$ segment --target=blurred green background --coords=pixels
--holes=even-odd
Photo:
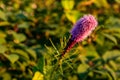
[[[0,80],[120,80],[120,0],[0,0]],[[83,42],[76,44],[70,52],[66,54],[64,58],[63,57],[62,62],[59,66],[59,56],[63,50],[70,36],[70,30],[76,21],[80,18],[86,14],[90,14],[94,15],[97,19],[99,24],[93,33],[86,39]]]

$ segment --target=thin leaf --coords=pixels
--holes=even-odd
[[[110,67],[106,65],[105,68],[107,69],[105,69],[108,73],[110,76],[109,75],[109,80],[113,80],[117,80],[116,74],[115,73]],[[111,78],[112,78],[113,79],[111,79]]]
[[[55,46],[51,39],[49,39],[53,47],[56,51],[58,54],[59,55],[60,54],[56,47]]]
[[[37,58],[37,56],[34,50],[30,49],[26,49],[26,50],[28,53],[29,54],[36,60]]]
[[[25,52],[23,50],[17,49],[12,52],[15,53],[23,57],[24,57],[25,60],[29,60],[29,55]]]
[[[109,34],[103,33],[102,33],[105,37],[112,41],[116,44],[117,44],[117,39],[113,36]]]
[[[102,31],[104,32],[109,33],[112,32],[110,33],[115,32],[116,32],[120,33],[120,28],[118,27],[113,27],[111,28],[111,27],[104,30]]]
[[[44,73],[44,57],[42,56],[38,59],[38,63],[37,66],[38,70],[42,73]]]

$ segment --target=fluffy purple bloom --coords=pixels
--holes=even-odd
[[[89,15],[85,15],[84,17],[77,21],[72,30],[71,31],[72,39],[73,39],[77,42],[84,40],[89,34],[90,36],[90,33],[94,30],[98,23],[97,22],[95,18],[93,17],[95,16]]]
[[[77,21],[70,33],[71,33],[71,37],[68,42],[62,54],[62,56],[68,51],[78,42],[82,41],[89,35],[90,35],[93,30],[94,30],[98,23],[96,19],[93,17],[95,16],[93,16],[89,14],[90,15],[86,15]]]

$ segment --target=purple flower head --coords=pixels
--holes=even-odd
[[[85,16],[78,20],[71,31],[72,39],[76,41],[77,42],[84,40],[89,34],[90,36],[90,33],[94,30],[98,23],[97,22],[95,18],[93,17],[95,16],[93,16],[89,14],[90,15],[85,15]]]
[[[90,15],[86,15],[76,22],[76,23],[71,31],[71,37],[68,42],[65,48],[64,49],[63,54],[62,52],[62,56],[64,56],[64,54],[70,50],[76,43],[81,41],[85,39],[89,34],[90,36],[90,33],[94,30],[98,23],[96,19],[93,17],[95,16],[93,16],[89,14]]]

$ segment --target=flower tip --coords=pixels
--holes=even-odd
[[[88,20],[88,22],[94,23],[95,28],[98,24],[98,23],[96,19],[93,15],[89,14],[88,14],[83,17],[83,18],[87,20]]]

